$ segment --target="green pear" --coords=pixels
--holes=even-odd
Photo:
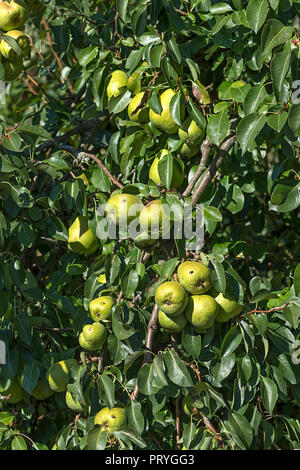
[[[21,31],[17,30],[13,30],[8,32],[4,35],[15,39],[19,46],[21,50],[22,56],[23,57],[27,55],[30,49],[30,41],[28,35],[27,35]],[[5,39],[1,39],[0,46],[0,53],[5,59],[9,59],[11,61],[18,59],[18,56],[11,46],[6,41]]]
[[[112,195],[107,202],[106,207],[106,213],[108,217],[121,227],[125,227],[136,218],[138,217],[143,207],[144,207],[140,198],[131,194],[121,193]]]
[[[105,407],[99,411],[96,415],[94,420],[94,424],[101,426],[102,429],[107,431],[110,433],[117,431],[123,426],[126,425],[126,417],[125,410],[119,407],[115,407],[111,409]]]
[[[105,320],[111,317],[112,307],[114,303],[114,301],[112,297],[108,296],[103,296],[95,299],[90,302],[89,307],[90,314],[92,318],[95,322],[99,322],[103,320]]]
[[[23,0],[11,0],[10,2],[4,1],[0,1],[0,29],[5,31],[9,31],[21,28],[25,23],[28,17],[28,8]]]
[[[127,87],[130,92],[134,95],[138,94],[140,92],[141,88],[141,71],[138,70],[134,72],[128,79]]]
[[[155,242],[156,244],[157,239],[152,239],[148,233],[149,232],[144,231],[142,232],[133,239],[134,243],[139,247],[145,247],[152,246]]]
[[[200,152],[200,145],[188,143],[189,142],[184,142],[180,148],[179,151],[181,157],[190,158],[191,158]]]
[[[107,333],[106,329],[103,324],[96,322],[92,323],[94,324],[85,325],[82,330],[79,337],[79,343],[82,348],[88,351],[93,351],[100,350],[103,346],[105,342],[107,337]]]
[[[203,263],[195,261],[185,261],[179,265],[177,272],[179,281],[188,292],[192,294],[201,294],[207,292],[211,288],[210,271]]]
[[[155,302],[162,311],[170,316],[175,317],[179,316],[184,310],[186,306],[188,301],[188,297],[186,292],[184,288],[178,282],[174,281],[166,281],[158,286],[155,293]]]
[[[90,229],[88,225],[88,217],[82,216],[78,216],[75,220],[69,229],[69,235],[68,240],[69,248],[73,251],[82,254],[92,254],[97,250],[98,246],[97,240]]]
[[[111,77],[107,87],[107,94],[109,101],[112,97],[116,97],[119,96],[121,92],[123,87],[127,87],[128,79],[127,74],[121,70],[115,70],[111,75]]]
[[[80,413],[85,412],[87,411],[87,407],[86,403],[81,401],[75,402],[75,401],[71,393],[72,392],[66,391],[65,398],[68,409],[69,408],[72,410]]]
[[[18,57],[11,61],[4,59],[3,58],[2,64],[4,68],[5,74],[5,80],[6,82],[10,82],[14,80],[19,76],[22,71],[23,67],[23,62],[22,58]]]
[[[238,304],[238,302],[230,296],[226,295],[226,297],[221,293],[215,297],[215,299],[219,306],[218,314],[216,318],[216,322],[226,322],[240,314],[243,309],[243,305]]]
[[[177,132],[179,127],[172,119],[170,112],[169,106],[172,99],[176,93],[171,89],[167,89],[162,93],[160,97],[160,101],[162,112],[159,114],[155,113],[151,108],[149,113],[150,121],[158,128],[168,134],[173,134]],[[184,109],[182,106],[182,116],[184,113]]]
[[[144,96],[144,92],[143,92],[136,94],[130,102],[128,108],[128,116],[131,121],[138,122],[148,122],[149,120],[149,108],[147,105],[140,109],[134,114],[133,114],[140,104],[141,104],[143,96]]]
[[[199,333],[203,333],[214,324],[218,311],[218,305],[214,298],[206,294],[201,295],[193,295],[189,298],[187,307],[185,313],[188,320],[195,328]]]
[[[31,393],[32,396],[38,400],[42,401],[47,399],[48,398],[53,394],[53,390],[51,389],[47,380],[43,379],[42,380],[38,380],[37,384],[33,391]]]
[[[5,403],[14,404],[21,402],[23,397],[22,388],[16,379],[14,379],[11,384],[9,388],[3,393],[5,396],[9,396],[10,394],[10,398],[6,400],[5,399]]]
[[[192,120],[189,116],[184,122],[182,127],[178,131],[178,135],[181,140],[186,141],[187,141],[192,144],[196,144],[200,145],[202,142],[204,138],[204,134],[203,130],[199,128],[194,120]]]
[[[184,314],[180,314],[180,315],[175,317],[167,314],[165,313],[161,310],[159,310],[158,317],[159,324],[166,330],[170,332],[178,333],[182,331],[184,328],[187,322],[186,316]]]
[[[180,161],[174,158],[173,163],[173,171],[171,183],[171,188],[177,189],[182,185],[184,178],[184,166],[181,166]],[[156,183],[158,185],[162,184],[159,174],[158,169],[158,165],[163,156],[167,155],[169,153],[167,149],[162,149],[159,156],[155,158],[150,168],[149,173],[149,179]]]
[[[50,388],[55,392],[62,392],[67,390],[67,386],[69,382],[70,378],[70,372],[72,368],[78,364],[75,359],[67,359],[58,362],[54,364],[48,369],[47,373],[47,377]]]
[[[139,222],[142,229],[153,236],[153,239],[155,239],[156,235],[159,236],[166,232],[169,228],[169,218],[164,208],[162,201],[158,200],[153,200],[144,207],[141,212],[139,216]]]

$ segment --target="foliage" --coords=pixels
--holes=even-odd
[[[25,61],[23,75],[6,86],[6,103],[0,106],[0,296],[0,339],[6,348],[6,364],[0,365],[0,449],[15,449],[175,449],[183,446],[187,449],[299,449],[300,429],[298,418],[300,399],[298,344],[299,337],[300,289],[300,178],[299,147],[300,125],[298,40],[300,3],[296,0],[235,0],[224,2],[209,0],[49,0],[41,0],[46,8],[31,11],[26,31],[32,36],[31,58]],[[127,239],[119,242],[105,237],[99,241],[99,250],[88,256],[68,250],[68,228],[79,215],[88,216],[93,234],[101,217],[95,208],[106,201],[122,183],[125,192],[140,196],[144,203],[158,197],[167,204],[200,203],[204,206],[205,242],[201,254],[186,252],[186,240],[161,241],[145,250]],[[211,268],[213,286],[219,292],[230,292],[243,307],[242,314],[226,323],[216,323],[204,334],[197,334],[188,323],[183,332],[172,336],[153,322],[154,291],[160,282],[172,279],[179,263],[188,256],[200,259]],[[193,158],[184,158],[184,182],[176,192],[171,187],[173,168],[183,143],[176,134],[168,135],[149,122],[129,121],[127,109],[133,95],[126,87],[108,102],[106,91],[113,70],[124,70],[130,77],[139,67],[147,104],[156,114],[160,112],[159,94],[171,87],[176,93],[170,104],[171,119],[180,127],[189,115],[210,140],[208,156],[203,146]],[[92,322],[87,307],[101,293],[115,298],[111,321],[105,322],[109,333],[106,346],[98,354],[82,351],[77,340],[84,325]],[[41,401],[31,394],[52,364],[74,356],[78,361],[67,388],[75,401],[84,400],[89,408],[79,414],[67,407],[64,393],[56,393]],[[93,425],[96,412],[106,407],[126,406],[127,425],[110,435]],[[161,187],[148,180],[149,167],[164,147],[170,152],[158,164]],[[5,392],[16,381],[22,384],[23,401],[11,405]],[[193,401],[191,416],[183,411],[182,404],[200,378],[203,387]],[[214,173],[198,171],[201,155]],[[153,333],[150,353],[143,354],[149,331]],[[106,274],[106,282],[98,282],[100,274]],[[175,428],[180,409],[180,430]]]

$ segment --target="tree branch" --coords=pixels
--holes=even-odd
[[[98,165],[106,174],[112,182],[114,184],[120,188],[121,189],[123,189],[125,187],[115,179],[100,159],[98,159],[95,155],[85,152],[80,152],[81,155],[84,155],[88,157],[95,161]]]
[[[201,146],[201,152],[202,156],[200,162],[200,163],[195,173],[187,187],[181,196],[185,197],[189,196],[194,186],[198,179],[201,174],[206,168],[207,161],[210,153],[211,147],[211,142],[209,138],[208,138],[203,141],[203,142]]]
[[[215,158],[202,178],[192,197],[192,202],[193,206],[195,206],[203,194],[208,185],[216,174],[224,159],[226,155],[229,151],[236,141],[236,136],[232,135],[227,137],[220,147]]]

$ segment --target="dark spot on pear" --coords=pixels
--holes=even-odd
[[[189,274],[193,274],[195,272],[193,271],[189,271]]]

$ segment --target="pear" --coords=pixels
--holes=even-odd
[[[159,200],[153,200],[144,207],[139,216],[140,225],[144,231],[151,234],[154,239],[161,235],[169,230],[169,218],[163,206],[163,203]]]
[[[116,97],[119,96],[121,92],[123,87],[127,87],[128,79],[127,74],[121,70],[115,70],[111,75],[111,77],[107,87],[107,94],[109,101],[112,97]]]
[[[159,310],[158,317],[159,324],[167,331],[176,333],[181,332],[184,328],[187,322],[187,320],[184,314],[180,314],[180,315],[175,317],[167,314],[165,313],[161,310]]]
[[[181,140],[186,141],[187,141],[192,144],[196,144],[200,145],[202,142],[204,138],[204,134],[203,130],[198,127],[195,121],[190,118],[187,118],[184,122],[182,127],[178,131],[178,135]]]
[[[105,284],[106,282],[106,275],[104,274],[100,274],[97,279],[98,282],[102,284]]]
[[[141,103],[144,95],[144,91],[134,96],[130,103],[129,102],[128,111],[128,115],[129,119],[135,122],[145,122],[149,121],[149,108],[147,105],[144,107],[140,109],[134,114],[132,114],[138,107]]]
[[[139,247],[145,247],[152,246],[155,242],[156,244],[157,239],[152,239],[148,233],[149,232],[143,231],[138,236],[133,239],[134,243]]]
[[[106,340],[107,336],[107,332],[105,326],[100,323],[94,322],[93,324],[85,325],[82,330],[79,337],[79,343],[82,348],[88,351],[93,351],[100,350],[103,346]]]
[[[84,216],[78,216],[75,220],[69,229],[69,235],[68,239],[69,247],[72,251],[82,254],[92,254],[97,250],[98,246],[97,240],[88,226],[88,218]]]
[[[80,412],[78,413],[86,412],[87,408],[87,406],[85,402],[78,401],[78,402],[75,401],[72,395],[69,391],[66,391],[65,398],[68,409],[69,408],[73,411]]]
[[[53,394],[53,389],[52,391],[47,380],[43,379],[42,380],[38,380],[37,384],[33,391],[31,393],[32,396],[38,400],[42,401],[47,399],[48,398]]]
[[[20,57],[16,57],[14,61],[5,60],[5,58],[2,62],[3,67],[4,65],[5,75],[5,80],[6,82],[10,82],[16,79],[20,74],[23,68],[23,61]]]
[[[0,1],[0,29],[5,31],[9,31],[21,28],[25,23],[27,19],[28,15],[28,8],[23,0],[11,0],[10,2],[4,1]]]
[[[238,304],[235,299],[234,299],[230,296],[226,295],[226,297],[221,293],[214,298],[219,305],[219,309],[218,314],[216,318],[216,322],[226,322],[238,315],[240,314],[243,309],[243,305]]]
[[[195,328],[199,333],[203,333],[214,324],[218,311],[218,305],[214,298],[206,294],[201,295],[193,295],[189,298],[187,308],[185,313],[188,320]]]
[[[112,297],[108,296],[103,296],[95,299],[90,302],[89,307],[90,314],[92,318],[95,322],[99,322],[106,319],[110,318],[114,301]]]
[[[30,49],[30,41],[28,36],[21,31],[17,30],[13,30],[8,32],[5,36],[11,37],[12,38],[16,40],[21,50],[22,56],[23,57],[27,55]],[[18,59],[18,56],[11,46],[6,41],[5,39],[1,39],[0,46],[0,52],[4,58],[8,59],[11,61]]]
[[[137,217],[138,217],[143,207],[142,201],[136,196],[131,194],[121,193],[110,196],[106,206],[106,213],[109,218],[122,227],[125,227]]]
[[[201,294],[207,292],[211,288],[210,271],[203,263],[195,261],[185,261],[179,265],[177,272],[179,281],[188,292],[192,294]]]
[[[173,171],[171,183],[171,188],[178,189],[182,185],[184,178],[184,169],[181,165],[179,159],[173,159]],[[155,158],[150,168],[149,173],[149,179],[156,183],[158,185],[162,185],[160,178],[158,170],[158,166],[159,162],[162,158],[164,156],[168,154],[168,149],[164,149],[160,152],[160,156]]]
[[[174,281],[166,281],[158,286],[155,293],[155,301],[159,308],[159,309],[170,316],[175,317],[179,316],[184,310],[187,304],[188,300],[187,294],[184,288],[178,282]]]
[[[17,380],[13,380],[10,386],[4,393],[5,396],[9,396],[10,394],[10,398],[6,400],[5,399],[5,403],[15,404],[19,403],[22,399],[23,398],[22,389],[20,385]]]
[[[200,145],[188,143],[189,142],[184,142],[179,150],[180,156],[187,158],[191,158],[197,154],[200,150]]]
[[[149,113],[150,121],[158,128],[168,134],[173,134],[177,132],[179,127],[176,123],[172,120],[169,107],[171,101],[173,97],[176,93],[171,89],[167,89],[161,94],[160,98],[160,102],[162,110],[161,114],[156,114],[151,108]],[[182,114],[184,114],[184,108],[182,108]]]
[[[77,365],[77,361],[74,359],[67,359],[58,362],[54,364],[48,369],[47,373],[47,377],[50,388],[55,392],[62,392],[67,390],[67,386],[69,382],[70,377],[69,376],[70,371],[73,367]]]
[[[102,429],[107,431],[110,433],[117,431],[123,426],[126,425],[126,417],[125,410],[119,407],[115,407],[111,409],[105,407],[97,413],[94,420],[94,424],[101,426]]]
[[[132,94],[133,95],[135,95],[139,93],[141,89],[141,71],[137,70],[139,71],[134,72],[128,79],[127,87],[128,89]]]

